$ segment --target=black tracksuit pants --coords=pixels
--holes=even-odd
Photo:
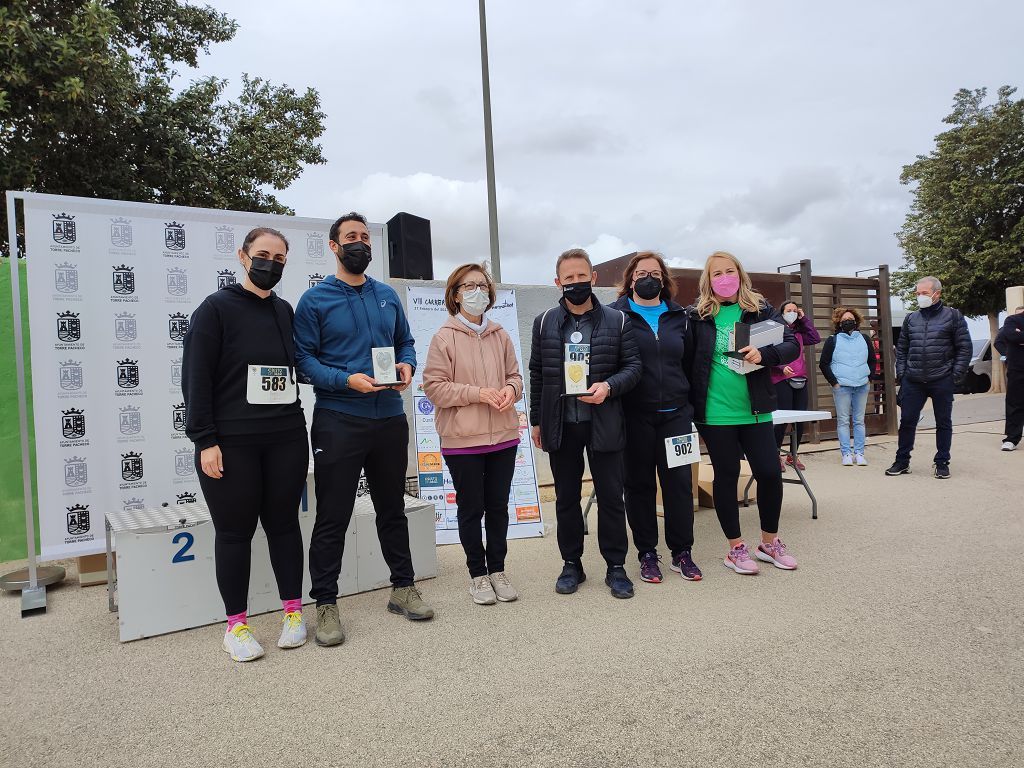
[[[775,388],[779,410],[808,410],[808,389],[807,385],[799,389],[794,389],[787,380],[776,382]],[[782,424],[775,425],[774,432],[777,445],[781,450],[788,427],[796,429],[798,448],[802,441],[806,425],[801,421],[794,425]]]
[[[346,532],[351,520],[360,473],[364,470],[374,508],[377,528],[383,556],[391,571],[391,580],[394,587],[411,586],[414,580],[404,499],[409,429],[406,415],[375,419],[354,416],[318,407],[314,413],[311,434],[313,451],[317,508],[309,555],[311,582],[310,596],[320,605],[336,603]]]
[[[757,424],[737,425],[700,425],[699,431],[705,443],[714,471],[713,490],[715,507],[724,535],[730,539],[741,538],[741,533],[737,495],[741,460],[745,455],[757,484],[757,502],[762,532],[777,534],[783,496],[781,468],[771,422]]]
[[[1007,378],[1005,402],[1005,440],[1016,445],[1020,443],[1024,426],[1024,370],[1007,370]]]
[[[660,479],[664,512],[665,538],[673,556],[692,548],[694,519],[690,464],[668,469],[664,439],[690,433],[693,429],[688,410],[681,409],[673,412],[628,412],[626,422],[625,478],[624,483],[626,513],[639,556],[657,550],[658,530],[656,507],[657,483]]]
[[[200,463],[200,450],[196,449],[195,462],[199,480],[215,529],[215,565],[217,582],[228,616],[247,611],[251,563],[251,542],[258,522],[262,524],[268,543],[269,554],[281,600],[301,599],[303,572],[303,548],[298,516],[302,493],[308,470],[308,444],[304,427],[298,430],[268,435],[224,436],[219,441],[224,470],[222,479],[211,478],[203,472]]]
[[[584,525],[581,502],[582,480],[584,469],[584,451],[588,458],[597,498],[597,521],[599,550],[609,566],[624,566],[628,547],[623,496],[623,451],[607,452],[592,451],[589,446],[591,435],[591,422],[567,423],[562,424],[561,448],[548,454],[555,486],[556,500],[557,538],[561,556],[566,561],[580,563],[584,548]]]
[[[498,451],[479,454],[459,454],[443,456],[455,486],[460,540],[465,551],[467,566],[472,578],[504,571],[507,551],[507,533],[509,522],[509,492],[515,469],[517,446],[512,446]],[[486,530],[486,550],[484,545],[481,524],[482,519]]]

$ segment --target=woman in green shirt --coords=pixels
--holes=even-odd
[[[745,455],[757,484],[757,499],[761,525],[761,540],[753,555],[786,571],[798,567],[778,535],[783,489],[771,414],[776,408],[776,396],[769,369],[793,361],[799,353],[798,341],[779,313],[752,286],[748,275],[734,255],[718,251],[708,258],[699,282],[699,295],[696,304],[690,308],[692,338],[686,349],[693,351],[690,394],[694,409],[694,419],[709,454],[714,470],[713,488],[716,512],[731,549],[723,563],[739,574],[752,575],[760,570],[741,536],[737,492],[741,460]],[[783,342],[773,346],[741,348],[745,363],[761,367],[744,375],[737,370],[741,363],[725,354],[731,349],[730,336],[737,322],[752,324],[767,320],[773,320],[783,326]]]

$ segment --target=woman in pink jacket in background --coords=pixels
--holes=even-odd
[[[807,374],[803,352],[804,345],[815,345],[821,342],[821,337],[802,309],[796,302],[788,301],[781,308],[782,316],[794,333],[800,347],[800,353],[795,360],[784,366],[779,366],[771,368],[771,380],[775,386],[779,410],[806,410],[808,406]],[[777,424],[774,429],[776,441],[784,456],[780,456],[780,462],[783,472],[789,464],[794,464],[802,471],[805,467],[796,455],[782,449],[788,424]],[[804,423],[795,424],[797,432],[797,447],[803,438]]]
[[[451,316],[431,339],[423,376],[423,391],[436,408],[435,423],[440,439],[442,456],[450,472],[455,487],[460,540],[465,550],[470,577],[470,594],[476,604],[486,605],[517,600],[518,595],[505,571],[509,497],[520,440],[519,421],[514,405],[522,397],[523,383],[510,335],[498,324],[488,319],[485,313],[495,304],[495,286],[483,265],[465,264],[455,269],[446,283],[445,304]],[[481,519],[486,532],[486,549],[481,532]]]

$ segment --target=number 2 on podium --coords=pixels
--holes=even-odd
[[[190,532],[182,531],[175,535],[172,540],[172,543],[177,544],[180,542],[184,542],[180,549],[176,552],[172,559],[172,564],[186,562],[195,560],[195,554],[186,554],[194,542],[194,537]]]

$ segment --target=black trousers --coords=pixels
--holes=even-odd
[[[803,388],[795,389],[785,380],[776,383],[775,387],[779,410],[808,410],[808,388],[806,384]],[[788,427],[795,427],[797,432],[797,447],[801,443],[805,429],[805,423],[799,422],[795,425],[781,424],[775,425],[774,431],[777,447],[782,448]]]
[[[303,572],[303,548],[298,516],[300,503],[308,469],[308,443],[303,429],[281,434],[247,436],[243,439],[223,437],[220,443],[224,471],[221,479],[210,478],[201,470],[199,449],[194,455],[200,485],[210,512],[215,531],[215,565],[217,582],[228,616],[247,611],[251,563],[251,542],[259,521],[268,539],[269,554],[281,600],[301,599]]]
[[[898,444],[895,460],[900,463],[909,463],[916,437],[916,431],[922,410],[927,399],[931,398],[935,425],[936,452],[934,458],[935,463],[949,464],[951,456],[951,447],[953,435],[952,412],[954,401],[954,383],[952,375],[932,382],[917,382],[907,379],[903,380],[898,393],[897,402],[900,408],[900,422],[898,432]]]
[[[692,548],[694,516],[692,497],[690,464],[668,469],[664,439],[693,432],[689,410],[667,412],[628,412],[626,422],[625,479],[624,484],[626,513],[639,556],[657,550],[658,530],[656,507],[657,480],[660,480],[664,510],[665,540],[673,555]]]
[[[1024,424],[1024,370],[1008,370],[1005,403],[1005,440],[1016,445],[1021,441]]]
[[[507,551],[508,508],[510,488],[515,469],[517,445],[499,451],[481,454],[461,454],[444,456],[455,487],[460,540],[466,554],[466,563],[472,578],[504,570]],[[486,528],[486,550],[483,543],[481,524],[482,519]]]
[[[548,454],[556,491],[557,540],[563,560],[573,562],[581,561],[584,548],[584,529],[581,498],[585,451],[588,458],[597,498],[597,521],[599,550],[609,566],[623,566],[628,549],[623,492],[623,452],[598,452],[590,449],[591,422],[563,423],[561,448]]]
[[[404,499],[409,429],[405,415],[379,419],[363,418],[321,408],[315,410],[311,431],[311,441],[313,449],[317,511],[310,546],[311,597],[320,605],[336,603],[345,535],[351,520],[360,473],[364,470],[375,513],[376,525],[383,555],[391,571],[391,583],[397,587],[412,585],[414,580]]]
[[[716,510],[724,535],[731,540],[741,537],[737,494],[741,460],[745,455],[757,484],[757,502],[762,532],[777,534],[783,496],[781,470],[771,422],[757,424],[721,426],[715,425],[700,425],[699,430],[707,448],[714,470],[713,492]]]

